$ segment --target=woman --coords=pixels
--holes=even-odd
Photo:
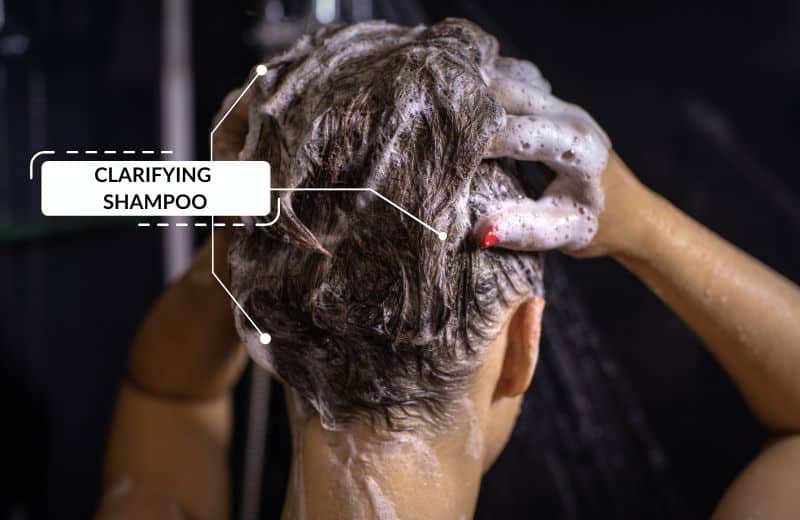
[[[613,256],[650,287],[694,330],[735,381],[757,417],[777,435],[723,496],[717,515],[789,516],[800,508],[790,475],[800,462],[799,330],[800,294],[796,286],[712,234],[640,184],[612,150],[604,133],[584,112],[549,95],[549,86],[531,64],[497,57],[496,41],[468,22],[451,19],[433,26],[409,29],[376,22],[321,30],[272,60],[269,73],[227,119],[215,156],[271,161],[285,213],[274,228],[258,228],[250,218],[230,243],[231,279],[224,280],[247,311],[275,340],[266,347],[240,313],[231,321],[227,296],[209,278],[210,250],[204,247],[191,270],[164,295],[136,338],[129,377],[120,395],[107,460],[108,492],[98,515],[133,514],[218,518],[228,516],[227,445],[230,434],[230,390],[245,360],[235,330],[252,358],[280,379],[287,391],[294,440],[292,473],[283,516],[290,518],[460,518],[472,515],[481,477],[503,448],[536,365],[543,298],[540,250],[557,249],[578,257]],[[527,197],[506,157],[544,162],[556,177],[537,201]],[[367,192],[333,194],[293,192],[331,186],[375,189],[439,231],[434,234]],[[217,237],[217,273],[223,273],[228,238]]]

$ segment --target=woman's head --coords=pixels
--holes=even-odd
[[[503,201],[525,196],[509,162],[482,160],[487,145],[505,121],[505,113],[486,88],[480,70],[497,56],[496,41],[471,23],[451,19],[430,27],[407,28],[376,22],[323,30],[304,39],[268,63],[270,71],[249,99],[248,133],[238,158],[271,162],[274,187],[282,202],[282,217],[271,227],[248,226],[237,230],[230,250],[232,290],[252,318],[274,338],[268,346],[261,345],[249,323],[237,315],[237,326],[252,356],[288,384],[319,415],[325,427],[338,428],[359,420],[392,431],[420,426],[446,427],[456,414],[457,404],[473,390],[493,347],[504,349],[497,361],[496,385],[527,361],[509,357],[506,346],[496,346],[499,337],[514,339],[520,331],[537,330],[540,305],[520,305],[542,297],[542,258],[537,254],[479,249],[470,239],[473,223]],[[399,211],[394,203],[448,236],[444,239]],[[317,188],[356,188],[352,191],[306,191]],[[528,353],[527,364],[535,363],[535,353]]]

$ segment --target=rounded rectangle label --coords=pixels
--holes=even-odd
[[[270,165],[264,161],[47,161],[42,164],[41,202],[42,214],[49,216],[261,216],[270,213]]]

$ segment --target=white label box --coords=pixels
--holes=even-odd
[[[49,216],[262,216],[269,214],[271,207],[270,180],[270,165],[264,161],[47,161],[42,164],[41,202],[42,214]]]

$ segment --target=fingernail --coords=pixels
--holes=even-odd
[[[481,249],[485,249],[493,246],[499,243],[500,240],[496,233],[496,226],[491,225],[481,240],[479,245]]]

